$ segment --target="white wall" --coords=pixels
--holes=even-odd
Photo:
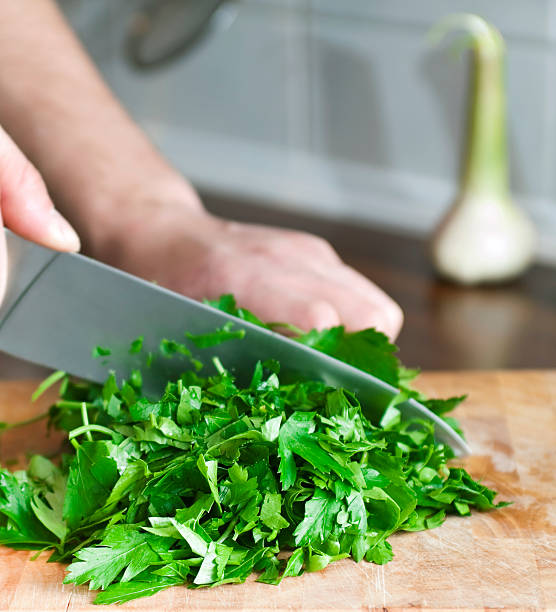
[[[466,62],[454,60],[446,51],[429,49],[424,39],[428,27],[448,12],[478,11],[501,29],[507,40],[512,185],[517,200],[529,211],[540,231],[539,257],[556,264],[556,0],[308,0],[242,0],[230,5],[222,18],[229,25],[215,28],[193,51],[167,66],[148,72],[137,71],[127,63],[122,52],[125,28],[139,0],[66,0],[62,3],[113,88],[170,159],[203,189],[233,194],[269,204],[423,234],[433,227],[455,192],[463,129]]]

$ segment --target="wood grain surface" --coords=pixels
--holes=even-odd
[[[462,463],[472,474],[500,492],[499,499],[514,501],[512,506],[488,513],[476,513],[471,518],[451,517],[439,528],[426,532],[399,534],[390,538],[396,555],[394,561],[384,566],[346,560],[332,564],[325,571],[286,580],[278,587],[250,582],[243,585],[229,585],[208,590],[189,590],[184,587],[172,588],[153,597],[124,604],[121,610],[291,610],[520,609],[556,609],[556,371],[423,373],[417,384],[426,393],[436,396],[469,393],[469,400],[456,411],[475,454]],[[30,560],[31,554],[0,548],[0,610],[100,610],[91,604],[94,595],[85,588],[62,584],[64,566],[57,564],[45,564],[45,554],[35,561]],[[0,438],[0,457],[3,463],[12,458],[21,464],[29,452],[52,453],[59,447],[60,439],[56,434],[46,438],[42,422],[6,434]],[[49,402],[46,397],[40,406],[30,405],[29,398],[36,381],[0,381],[0,420],[10,421],[33,416]]]

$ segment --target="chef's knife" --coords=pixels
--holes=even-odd
[[[144,351],[156,351],[162,338],[181,341],[185,330],[195,335],[209,333],[229,322],[245,331],[243,339],[228,341],[214,347],[194,350],[194,356],[205,361],[215,356],[240,379],[247,380],[258,360],[275,359],[281,363],[282,369],[309,378],[319,379],[332,386],[342,386],[356,393],[366,414],[376,421],[397,393],[395,388],[372,376],[322,353],[277,334],[83,256],[57,252],[37,246],[4,229],[8,248],[8,277],[7,292],[0,307],[0,350],[32,362],[61,370],[92,381],[102,382],[107,376],[107,366],[90,355],[92,347],[100,345],[112,349],[109,365],[123,377],[139,365],[140,355],[130,355],[128,349],[133,339],[143,335]],[[412,398],[398,405],[404,418],[419,417],[433,422],[437,439],[450,445],[459,456],[471,452],[465,441],[441,419]],[[185,363],[178,360],[156,359],[150,368],[142,369],[146,393],[160,391],[169,378],[183,371]]]

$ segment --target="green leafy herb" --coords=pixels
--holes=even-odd
[[[48,389],[66,376],[66,372],[62,371],[55,371],[44,380],[33,393],[31,397],[31,401],[34,402]]]
[[[204,300],[210,305],[238,318],[268,329],[275,327],[287,328],[293,333],[293,339],[362,370],[400,389],[409,398],[414,398],[420,401],[428,408],[442,418],[461,435],[461,428],[456,420],[445,416],[449,412],[454,410],[467,396],[461,396],[445,399],[428,399],[418,392],[409,388],[409,384],[419,373],[419,369],[409,369],[402,365],[395,354],[397,347],[391,343],[386,335],[372,328],[356,332],[347,332],[343,326],[337,326],[329,329],[315,330],[305,333],[287,324],[265,324],[249,311],[237,306],[233,294],[224,294],[217,300]]]
[[[192,341],[198,348],[206,348],[214,346],[230,340],[243,338],[245,334],[245,331],[241,329],[237,330],[232,330],[233,324],[229,322],[212,333],[200,335],[194,335],[186,332],[186,337]]]
[[[131,354],[137,354],[141,352],[143,346],[144,338],[143,336],[139,336],[139,337],[132,341],[130,345],[129,352]]]
[[[255,571],[259,581],[273,585],[305,571],[317,571],[344,557],[384,564],[394,557],[387,537],[397,531],[415,531],[440,526],[449,514],[468,515],[471,511],[495,509],[495,492],[473,480],[465,470],[447,466],[453,451],[435,440],[432,424],[421,420],[403,421],[396,406],[389,407],[380,424],[371,424],[354,393],[307,379],[281,383],[277,362],[257,363],[249,386],[241,387],[224,365],[215,359],[216,375],[203,377],[191,369],[169,381],[160,397],[143,396],[141,372],[133,371],[128,380],[120,381],[110,372],[104,385],[69,381],[63,372],[54,374],[38,388],[36,395],[61,378],[60,399],[49,411],[49,425],[65,431],[73,451],[57,465],[42,457],[33,456],[25,473],[0,470],[0,544],[27,549],[51,549],[53,561],[70,562],[65,583],[85,584],[99,591],[95,603],[123,603],[183,583],[193,588],[243,582]],[[343,359],[394,384],[404,385],[412,374],[398,363],[392,343],[374,329],[351,334],[338,327],[297,337],[299,341]],[[198,347],[208,347],[225,340],[240,339],[242,335],[227,325],[213,334],[189,337]],[[232,296],[222,296],[216,306],[246,321],[261,324],[249,311],[237,308]],[[464,399],[429,400],[405,388],[403,397],[416,396],[441,415]],[[187,345],[167,339],[160,342],[160,351],[166,358],[191,356]],[[142,350],[142,338],[132,342],[132,353]],[[292,552],[285,561],[281,552]]]

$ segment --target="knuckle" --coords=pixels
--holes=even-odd
[[[295,236],[295,240],[298,245],[305,250],[309,250],[324,256],[336,256],[336,252],[330,243],[325,239],[317,235],[301,232]]]
[[[312,234],[306,233],[308,234],[302,234],[307,244],[315,248],[323,249],[327,249],[331,248],[328,242],[323,238],[319,236]]]

